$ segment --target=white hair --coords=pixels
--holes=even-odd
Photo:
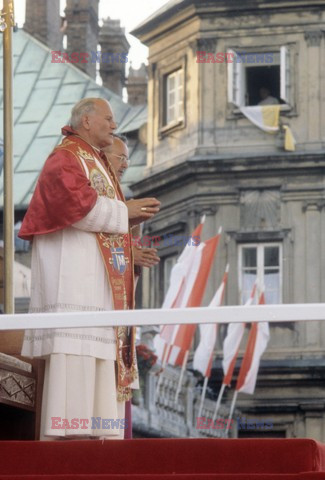
[[[98,98],[87,98],[80,100],[72,109],[71,113],[71,117],[69,123],[72,128],[76,130],[77,129],[81,126],[82,118],[85,114],[87,114],[91,113],[95,110],[96,106],[96,102],[100,99]]]

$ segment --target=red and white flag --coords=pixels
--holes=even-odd
[[[182,306],[182,299],[183,299],[186,286],[186,282],[192,267],[196,254],[196,252],[200,245],[198,241],[201,237],[202,231],[205,220],[205,216],[203,216],[200,223],[193,232],[191,236],[192,240],[190,245],[187,244],[177,261],[171,272],[169,287],[163,303],[162,308],[178,308]],[[169,348],[168,347],[172,340],[176,325],[165,325],[161,327],[159,335],[156,335],[154,341],[154,345],[157,355],[161,362],[165,363]]]
[[[268,322],[261,322],[257,323],[252,323],[244,356],[242,362],[236,385],[236,391],[250,394],[254,393],[258,371],[261,357],[267,346],[270,336]],[[259,300],[259,305],[265,304],[265,300],[264,293],[262,293]]]
[[[193,363],[193,368],[201,372],[204,377],[210,377],[213,358],[214,347],[216,342],[218,325],[216,324],[199,324],[200,336],[200,342],[194,354]],[[209,305],[211,307],[221,306],[223,302],[227,280],[228,279],[229,265],[227,265],[221,284]]]
[[[222,363],[224,375],[222,384],[229,386],[231,382],[239,350],[240,344],[244,334],[245,328],[245,323],[230,323],[228,327],[227,334],[223,344],[223,359]],[[255,281],[250,296],[245,305],[248,306],[252,304],[254,300],[256,293],[257,285]]]
[[[193,260],[191,269],[185,281],[185,286],[183,295],[179,307],[199,307],[202,302],[208,279],[213,263],[214,256],[219,242],[221,233],[200,244],[196,250],[196,254]],[[196,325],[177,325],[174,330],[171,342],[171,347],[167,361],[172,365],[182,366],[188,350],[190,350],[196,328]]]
[[[200,223],[193,232],[191,236],[192,240],[189,244],[186,245],[177,262],[172,269],[170,279],[169,287],[162,306],[163,309],[171,308],[175,308],[184,306],[184,295],[188,278],[188,276],[192,270],[194,261],[198,250],[202,244],[200,240],[205,219],[205,216],[203,216]]]

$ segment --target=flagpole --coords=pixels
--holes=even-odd
[[[198,413],[198,417],[201,417],[202,409],[203,409],[203,405],[206,393],[207,386],[208,382],[208,377],[205,377],[201,396],[199,409]]]
[[[162,379],[161,375],[164,369],[163,365],[162,364],[162,369],[158,376],[158,378],[155,392],[155,396],[157,397],[159,393],[160,386],[162,381]]]
[[[183,378],[187,362],[189,353],[189,350],[187,350],[184,356],[181,372],[179,379],[178,386],[176,391],[174,403],[177,403],[179,394],[180,392]]]
[[[217,400],[215,409],[213,417],[213,422],[215,422],[220,406],[223,395],[226,385],[227,384],[222,384],[221,388],[219,392],[218,398]]]
[[[14,213],[13,190],[13,108],[12,81],[13,76],[12,61],[12,27],[14,26],[13,11],[13,0],[3,0],[2,20],[5,22],[6,27],[3,33],[3,86],[4,92],[3,99],[4,111],[3,115],[4,133],[4,162],[3,166],[4,176],[4,208],[3,212],[4,232],[4,313],[10,314],[14,312],[14,290],[13,286],[14,282],[13,276],[14,254]]]
[[[162,370],[159,374],[155,392],[156,396],[158,395],[161,382],[162,382],[162,375],[161,375],[164,370],[166,366],[167,362],[170,352],[172,345],[166,345],[167,351],[164,351],[164,353],[162,365]]]
[[[233,399],[232,401],[230,410],[228,420],[228,424],[229,426],[233,415],[236,402],[238,394],[238,393],[237,389],[234,394]],[[226,428],[226,435],[228,435],[228,431]]]

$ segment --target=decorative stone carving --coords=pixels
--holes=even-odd
[[[302,210],[303,212],[310,211],[320,211],[323,209],[325,205],[325,201],[323,200],[314,200],[312,201],[305,201],[302,206]]]
[[[320,30],[311,30],[305,32],[305,38],[308,47],[315,47],[320,46],[320,43],[323,36],[323,32]]]
[[[216,48],[217,43],[217,39],[218,38],[215,37],[211,38],[201,38],[191,42],[190,46],[195,56],[197,51],[204,51],[214,53]]]
[[[0,368],[0,400],[9,401],[13,402],[13,403],[31,407],[35,407],[35,402],[36,380],[28,376],[23,375]]]
[[[279,227],[280,219],[280,192],[273,190],[249,190],[251,191],[242,192],[240,202],[241,206],[240,219],[241,229],[263,230],[270,229],[274,229]]]
[[[204,215],[209,216],[215,216],[218,211],[218,206],[214,204],[213,205],[209,204],[211,205],[204,206],[203,205],[201,209],[198,209],[200,218]]]

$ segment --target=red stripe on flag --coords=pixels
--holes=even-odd
[[[242,362],[236,386],[236,390],[238,390],[244,385],[247,373],[248,373],[251,367],[254,352],[256,343],[257,333],[257,323],[253,323],[251,327],[248,340],[246,350]]]
[[[225,385],[230,386],[235,366],[239,351],[239,346],[232,360],[229,365],[226,375],[224,375],[223,382],[221,382]],[[256,292],[257,287],[257,283],[255,282],[252,289],[250,296],[250,301],[246,304],[250,304],[249,305],[253,302]],[[243,324],[244,326],[245,328],[245,324]]]
[[[201,256],[201,263],[193,287],[186,305],[186,307],[198,307],[201,305],[209,275],[213,264],[213,260],[220,238],[220,234],[206,241]],[[186,351],[190,349],[194,336],[197,325],[180,325],[174,340],[173,340],[172,344],[178,346],[180,350],[174,363],[172,364],[182,366]],[[200,224],[196,230],[199,231]]]
[[[220,234],[210,239],[205,242],[205,246],[202,252],[202,258],[200,268],[195,282],[187,303],[186,307],[197,307],[201,305],[210,272],[211,268],[213,264],[213,260],[220,238]]]
[[[192,235],[192,237],[196,237],[197,236],[201,237],[201,235],[204,223],[200,223],[193,232]]]
[[[241,389],[245,382],[248,373],[251,367],[255,348],[258,330],[258,322],[252,324],[250,331],[246,349],[242,362],[239,374],[237,381],[236,388],[237,391]],[[265,300],[264,293],[262,293],[259,300],[258,305],[265,304]]]
[[[230,364],[226,375],[224,376],[223,381],[222,383],[228,386],[230,386],[232,378],[235,365],[239,351],[239,347],[238,349],[232,360]]]
[[[210,356],[209,362],[204,376],[209,378],[211,374],[212,365],[213,361],[213,352],[214,354],[213,350]],[[216,325],[215,324],[216,333],[217,331],[218,326]]]

